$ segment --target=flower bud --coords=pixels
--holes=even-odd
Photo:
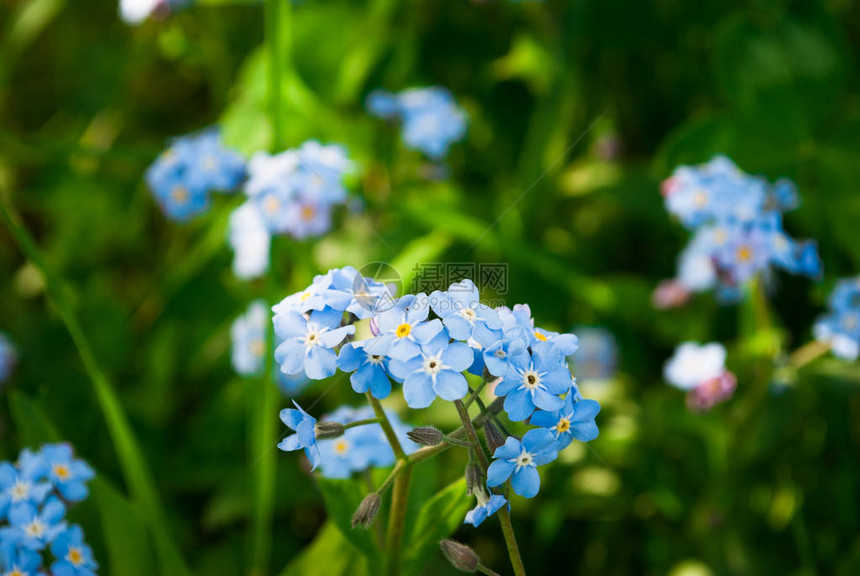
[[[449,539],[445,539],[440,542],[440,547],[443,554],[454,567],[461,571],[474,574],[480,565],[480,559],[476,553],[469,547],[465,545]]]
[[[483,488],[484,482],[484,475],[479,465],[475,461],[471,461],[466,465],[465,473],[467,488],[467,493],[471,495],[475,493],[475,491]]]
[[[345,428],[342,423],[333,421],[321,421],[316,423],[315,428],[315,435],[317,440],[331,439],[338,438],[344,434]]]
[[[487,444],[491,454],[495,453],[496,449],[504,445],[506,439],[495,424],[489,420],[484,425],[484,430]]]
[[[367,495],[361,503],[352,518],[352,528],[360,527],[366,529],[369,527],[380,509],[382,500],[378,493],[373,492]]]
[[[421,426],[413,429],[407,432],[407,436],[416,443],[423,446],[435,446],[442,442],[443,438],[442,432],[436,428],[431,426]]]

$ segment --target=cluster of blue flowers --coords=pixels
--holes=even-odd
[[[94,477],[94,472],[85,462],[74,458],[71,447],[65,443],[44,446],[36,453],[26,449],[22,451],[16,464],[0,462],[0,519],[5,525],[0,528],[0,572],[7,576],[36,576],[47,561],[46,551],[50,550],[53,561],[50,565],[50,573],[55,576],[94,576],[98,567],[93,558],[90,547],[84,542],[82,529],[76,525],[69,525],[65,520],[67,504],[79,502],[88,497],[87,482]]]
[[[230,224],[230,242],[235,252],[234,271],[240,278],[252,278],[262,275],[268,268],[271,235],[287,235],[297,239],[320,236],[330,230],[332,223],[332,211],[335,206],[346,204],[348,197],[344,182],[345,176],[353,170],[353,163],[348,159],[344,148],[338,145],[322,145],[316,141],[308,141],[298,148],[273,155],[261,152],[252,157],[248,165],[248,180],[243,188],[248,200],[233,213]]]
[[[317,439],[315,430],[317,421],[295,403],[296,409],[282,409],[280,417],[286,426],[297,433],[284,438],[277,447],[284,451],[293,451],[303,449],[314,470],[319,469],[324,478],[349,478],[353,473],[363,471],[371,467],[388,467],[395,463],[395,455],[379,423],[375,423],[348,428],[337,438]],[[371,407],[357,408],[342,406],[323,419],[324,422],[333,422],[346,425],[375,417]],[[406,454],[410,454],[418,449],[418,445],[408,438],[407,433],[411,428],[401,422],[395,413],[386,411],[387,416]]]
[[[258,300],[251,303],[246,312],[235,319],[231,327],[232,351],[231,355],[233,368],[237,374],[247,377],[255,377],[263,374],[265,367],[265,362],[271,361],[272,355],[267,349],[267,334],[270,324],[269,310],[264,300]],[[291,375],[278,371],[277,376],[277,383],[282,392],[288,396],[296,395],[305,389],[309,383],[308,379],[302,373]]]
[[[794,274],[818,277],[822,270],[816,243],[812,241],[796,242],[783,229],[783,213],[798,207],[798,195],[792,182],[782,179],[771,185],[766,180],[743,173],[729,158],[718,156],[702,166],[680,166],[663,185],[666,208],[695,234],[680,256],[678,278],[659,289],[656,296],[658,305],[669,306],[683,302],[689,293],[714,289],[722,302],[734,302],[740,298],[742,286],[756,277],[769,282],[775,266]]]
[[[834,355],[849,361],[856,360],[860,354],[860,278],[840,279],[831,295],[829,301],[829,313],[820,318],[814,326],[814,332],[816,339],[829,344]]]
[[[8,337],[5,333],[0,332],[0,383],[2,383],[9,379],[11,375],[17,360],[17,355],[14,347]]]
[[[477,288],[470,279],[451,285],[448,290],[394,297],[392,288],[364,277],[354,268],[334,269],[316,279],[305,291],[292,295],[273,308],[275,331],[281,342],[274,355],[283,372],[290,374],[305,373],[309,379],[322,379],[333,375],[338,368],[349,373],[353,389],[382,400],[392,393],[392,381],[401,384],[407,406],[418,409],[430,406],[437,397],[447,401],[463,400],[471,391],[464,373],[481,374],[493,381],[493,394],[504,399],[503,408],[511,422],[528,421],[534,427],[520,440],[512,436],[496,451],[487,478],[489,488],[496,488],[510,479],[515,493],[532,498],[539,490],[540,480],[535,467],[555,459],[573,440],[588,441],[598,436],[595,418],[599,410],[598,402],[582,399],[566,359],[577,350],[577,338],[572,334],[560,334],[535,327],[528,305],[492,308],[481,302]],[[311,431],[315,421],[304,412],[292,410],[281,416],[287,425],[298,433],[284,441],[283,449],[313,449],[315,438]],[[468,518],[476,525],[501,506],[498,499],[477,490],[479,507]],[[351,340],[359,320],[366,320],[360,332],[368,332],[365,339]]]
[[[377,117],[388,119],[399,119],[402,123],[402,138],[407,147],[422,152],[435,161],[441,160],[446,155],[451,144],[462,139],[466,133],[466,114],[456,103],[450,92],[442,87],[436,86],[424,88],[413,88],[394,94],[381,90],[376,90],[369,95],[366,102],[368,110]]]
[[[156,160],[147,170],[145,178],[152,193],[166,215],[174,220],[185,221],[206,211],[210,202],[210,193],[214,191],[228,192],[238,188],[245,176],[245,164],[241,156],[223,146],[218,130],[210,129],[199,133],[177,138]]]

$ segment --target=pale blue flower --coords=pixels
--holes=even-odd
[[[95,475],[93,470],[85,461],[73,458],[73,451],[71,445],[64,443],[44,445],[37,454],[33,455],[27,451],[22,452],[20,460],[20,466],[23,471],[35,474],[34,470],[44,471],[42,476],[51,483],[65,501],[74,502],[84,500],[89,494],[87,484]]]
[[[51,567],[53,576],[94,576],[99,565],[94,561],[91,548],[84,542],[82,529],[74,524],[58,535],[51,545],[51,551],[56,560]]]
[[[25,470],[20,470],[8,462],[1,462],[0,467],[0,519],[5,519],[8,515],[10,508],[22,504],[28,504],[36,506],[40,506],[53,488],[52,484],[43,480],[45,473],[44,466],[40,467],[32,466]]]
[[[509,479],[514,492],[526,498],[532,498],[538,493],[540,486],[540,478],[536,467],[550,462],[557,459],[556,438],[549,430],[542,428],[528,430],[521,441],[513,437],[508,437],[504,445],[496,449],[493,460],[488,469],[488,486],[493,487],[499,486]]]
[[[274,317],[276,335],[282,340],[275,351],[275,358],[280,365],[282,371],[287,374],[296,374],[303,370],[309,378],[318,380],[326,378],[334,374],[337,368],[336,363],[337,356],[334,350],[347,336],[356,332],[353,325],[341,326],[343,315],[342,311],[326,308],[322,310],[313,310],[307,317],[291,309]]]
[[[464,523],[470,524],[477,527],[505,505],[509,505],[504,496],[495,494],[489,496],[480,488],[476,494],[478,501],[476,507],[466,513]]]
[[[240,156],[224,147],[217,130],[209,130],[178,138],[172,144],[148,169],[145,176],[148,186],[165,213],[175,220],[184,221],[207,210],[209,205],[209,194],[214,191],[231,191],[241,183],[245,175],[245,164]]]
[[[367,105],[370,112],[380,117],[387,118],[399,117],[403,125],[403,140],[407,147],[421,151],[432,159],[439,160],[446,155],[451,144],[460,140],[465,136],[467,120],[464,112],[456,103],[448,90],[439,86],[426,88],[413,88],[394,95],[381,91],[372,91],[367,100]]]
[[[572,384],[571,375],[558,349],[548,342],[539,342],[529,350],[519,340],[510,346],[509,369],[502,381],[495,388],[495,395],[505,397],[504,408],[511,420],[520,421],[527,419],[538,408],[549,411],[559,410],[565,402],[560,396],[568,392]]]
[[[437,336],[443,329],[442,322],[438,319],[427,321],[430,310],[426,294],[422,293],[417,295],[406,295],[399,299],[392,308],[381,313],[374,318],[376,326],[380,332],[378,342],[373,350],[405,363],[419,354],[421,345],[425,344]]]
[[[855,361],[860,355],[860,278],[852,278],[838,281],[829,299],[829,312],[817,320],[814,327],[814,332],[816,339],[829,344],[834,355],[849,361]]]
[[[595,439],[598,435],[598,429],[594,419],[600,410],[600,404],[594,400],[576,399],[576,394],[571,393],[566,397],[563,408],[555,411],[546,411],[538,410],[531,416],[529,423],[535,426],[539,426],[550,430],[556,439],[556,450],[562,450],[571,444],[574,439],[585,442]]]
[[[280,413],[280,418],[283,423],[296,433],[286,437],[279,442],[278,448],[283,451],[296,451],[303,448],[314,469],[320,464],[320,452],[316,440],[316,420],[306,412],[294,401],[295,409],[283,409]]]
[[[430,295],[430,301],[433,311],[441,318],[451,337],[456,340],[467,341],[472,338],[479,342],[494,342],[502,337],[502,322],[495,310],[482,302],[477,288],[471,280],[467,279],[451,285],[446,292],[436,291]]]
[[[31,504],[11,507],[9,514],[9,522],[11,529],[10,537],[15,539],[20,546],[32,550],[43,550],[59,534],[66,528],[64,520],[66,509],[62,502],[54,496],[48,498],[42,507],[38,508]]]
[[[264,362],[271,358],[266,348],[267,332],[270,325],[269,312],[268,308],[263,300],[257,300],[250,304],[245,314],[238,317],[231,326],[232,351],[232,362],[234,370],[242,376],[253,376],[261,374],[265,366]]]
[[[418,354],[407,361],[392,359],[389,367],[393,375],[403,380],[403,394],[408,406],[412,408],[424,408],[430,405],[437,396],[448,401],[461,400],[468,392],[468,384],[462,372],[469,368],[473,361],[473,353],[467,344],[460,342],[450,343],[447,333],[442,331],[433,339],[419,348]]]
[[[349,343],[343,346],[340,351],[337,363],[339,368],[345,372],[351,372],[350,379],[354,391],[363,394],[369,390],[374,398],[381,399],[388,397],[391,391],[391,382],[388,375],[389,359],[383,354],[378,353],[374,348],[377,340],[369,340]]]
[[[379,424],[368,424],[347,429],[342,437],[318,441],[321,457],[320,472],[325,478],[346,478],[356,472],[362,471],[370,467],[386,467],[394,464],[395,456]],[[343,406],[324,419],[344,424],[375,417],[374,413],[370,407],[357,409],[347,406]],[[394,412],[386,410],[386,414],[404,451],[409,454],[418,449],[418,445],[411,441],[405,434],[412,428],[403,424]]]

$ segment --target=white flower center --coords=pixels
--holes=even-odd
[[[16,502],[27,499],[29,495],[31,488],[31,483],[24,481],[17,481],[13,486],[11,490],[11,494],[12,500]]]
[[[516,459],[515,462],[518,470],[524,467],[535,466],[534,462],[533,455],[526,451],[524,449]]]
[[[428,374],[433,375],[437,374],[442,368],[442,362],[438,356],[434,356],[425,359],[423,366],[424,371]]]
[[[384,359],[384,356],[376,354],[372,354],[368,353],[367,356],[368,356],[368,360],[371,364],[375,365],[379,365],[383,363]]]
[[[505,359],[507,355],[505,351],[501,349],[499,349],[494,352],[494,356],[499,359]]]
[[[202,160],[202,165],[205,171],[212,172],[217,168],[217,161],[212,155],[206,155]]]
[[[524,373],[523,378],[523,386],[528,390],[533,390],[537,389],[540,385],[540,378],[537,372],[530,370]]]
[[[304,342],[306,347],[310,347],[317,346],[322,344],[320,338],[320,332],[316,330],[310,329],[307,334],[304,338]]]
[[[857,328],[858,324],[858,318],[856,314],[852,313],[847,313],[843,316],[842,323],[842,327],[847,331],[852,331]]]
[[[31,537],[38,538],[42,536],[45,532],[47,527],[42,523],[40,519],[36,518],[29,524],[24,528],[26,534]]]
[[[460,310],[459,313],[460,316],[471,323],[475,321],[477,317],[477,315],[473,309],[467,307]]]

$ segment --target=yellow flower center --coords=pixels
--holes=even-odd
[[[538,332],[534,332],[534,336],[540,341],[547,341],[547,337],[544,335]]]
[[[278,199],[273,196],[269,196],[266,200],[264,206],[267,213],[273,214],[277,213],[280,209],[280,203]]]
[[[739,248],[737,252],[737,256],[739,261],[743,263],[749,262],[752,258],[753,252],[752,254],[752,249],[748,246],[744,245]]]
[[[341,455],[345,454],[349,448],[349,443],[345,440],[341,439],[336,442],[334,448],[336,454]]]
[[[75,547],[69,547],[68,552],[66,558],[72,565],[78,566],[82,564],[84,559],[83,555],[79,549]]]
[[[64,481],[70,478],[71,474],[67,465],[63,464],[53,464],[53,473],[59,480]]]
[[[556,428],[559,433],[564,433],[570,429],[570,421],[566,418],[562,418],[557,422]]]
[[[302,207],[301,212],[301,218],[305,221],[309,221],[315,216],[316,212],[315,207],[308,205]]]
[[[6,576],[25,576],[24,572],[17,568],[13,568],[10,572],[8,572]]]
[[[708,196],[707,191],[703,190],[698,190],[694,196],[694,205],[698,208],[702,208],[706,206],[708,202]]]
[[[411,325],[407,323],[402,323],[397,327],[396,332],[396,336],[399,338],[403,338],[408,336],[411,332]]]
[[[184,204],[188,202],[189,196],[188,189],[180,185],[176,185],[171,192],[171,197],[175,203],[180,204]]]
[[[262,356],[265,351],[265,345],[263,340],[256,340],[250,345],[251,353],[255,356]]]
[[[310,298],[311,294],[311,293],[307,291],[301,294],[300,301],[303,302]]]
[[[716,244],[720,245],[725,243],[728,238],[727,232],[721,228],[717,228],[714,233],[714,239]]]

